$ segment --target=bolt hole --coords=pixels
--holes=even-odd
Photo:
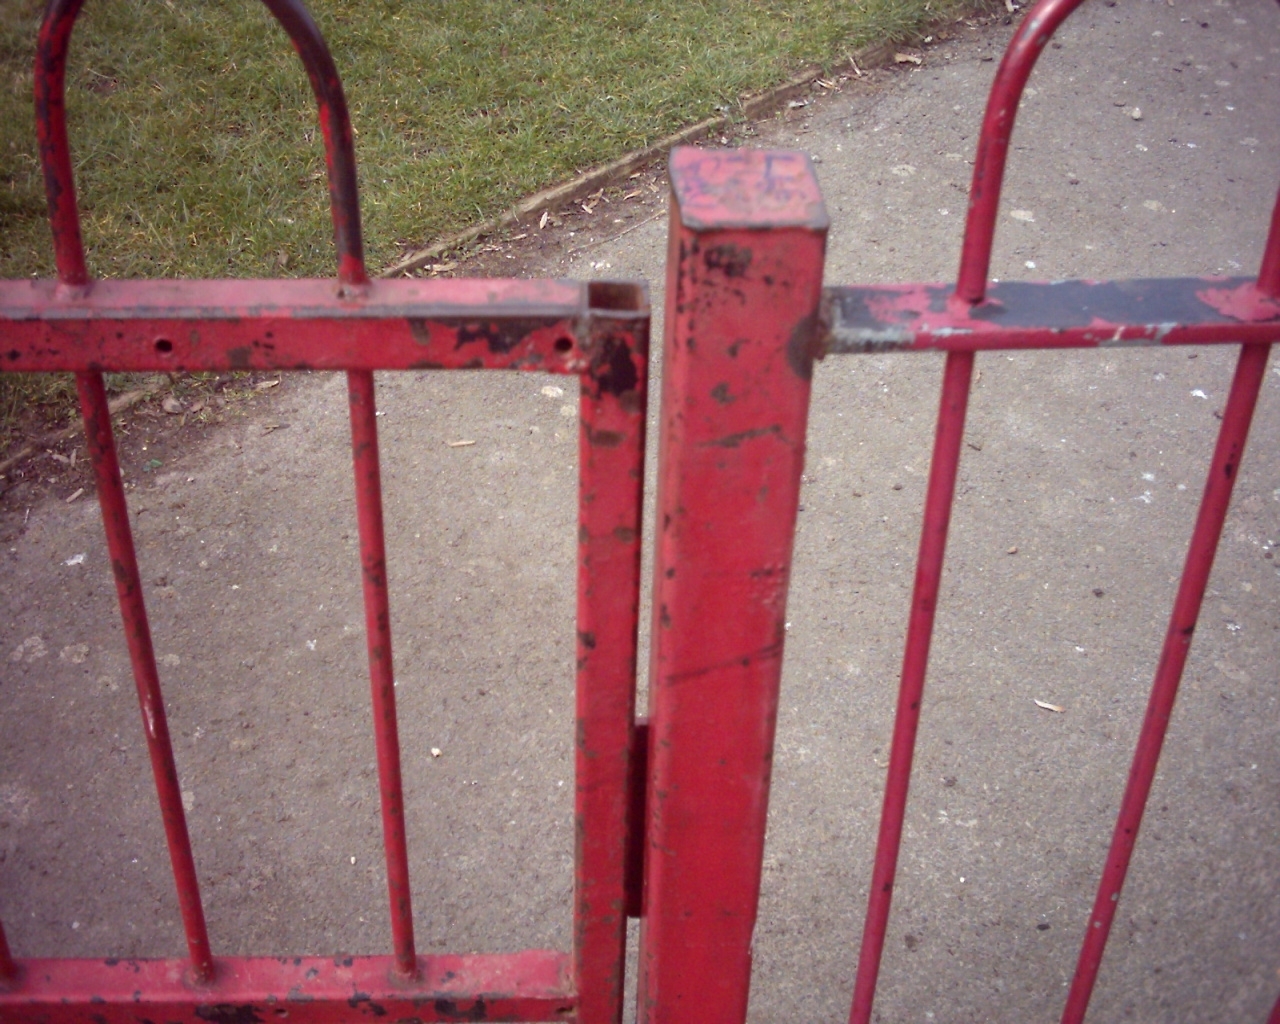
[[[571,339],[567,337],[559,337],[554,343],[554,348],[557,352],[564,353],[569,352],[573,347],[573,343]]]
[[[170,339],[161,337],[156,339],[154,343],[155,350],[162,354],[170,354],[173,350],[173,344]]]
[[[276,1008],[274,1012],[276,1016],[280,1018],[284,1018],[288,1016],[289,1011],[284,1008]]]

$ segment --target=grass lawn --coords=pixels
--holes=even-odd
[[[712,4],[693,0],[541,0],[315,0],[310,4],[342,74],[355,127],[368,265],[374,274],[404,251],[497,213],[542,187],[653,141],[782,81],[806,65],[834,66],[863,45],[904,40],[929,21],[974,5],[970,0],[743,0]],[[88,0],[75,30],[67,78],[70,129],[90,271],[96,276],[329,276],[335,268],[314,103],[300,64],[284,35],[258,0]],[[54,266],[35,146],[31,95],[34,42],[42,5],[36,0],[0,0],[0,276],[52,275]],[[16,383],[0,374],[0,418]]]

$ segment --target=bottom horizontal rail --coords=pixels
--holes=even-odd
[[[393,956],[217,958],[212,982],[194,982],[189,961],[182,959],[17,959],[17,978],[0,985],[0,1019],[9,1024],[135,1024],[143,1020],[177,1024],[337,1024],[378,1019],[385,1022],[518,1021],[543,1022],[570,1019],[576,1011],[577,998],[572,990],[570,958],[561,952],[533,950],[511,954],[419,956],[419,978],[407,983],[397,973]]]

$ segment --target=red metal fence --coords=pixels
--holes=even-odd
[[[1222,528],[1272,341],[1280,340],[1280,202],[1257,278],[987,284],[997,202],[1018,99],[1039,53],[1080,0],[1045,0],[1025,18],[997,74],[980,138],[958,283],[821,289],[827,218],[809,160],[793,152],[677,150],[673,155],[649,725],[634,720],[634,687],[648,311],[641,286],[611,283],[367,280],[363,266],[351,136],[337,74],[310,17],[294,0],[266,0],[301,53],[321,107],[339,260],[338,281],[89,281],[81,248],[62,106],[62,70],[78,0],[53,0],[41,37],[36,80],[41,144],[58,256],[59,281],[0,281],[0,369],[75,371],[188,943],[189,960],[15,960],[0,934],[0,1013],[16,1021],[342,1021],[382,1015],[392,1020],[577,1020],[594,1024],[621,1019],[625,916],[641,916],[638,1019],[656,1024],[738,1024],[746,1015],[785,627],[785,608],[814,360],[828,355],[893,350],[947,352],[883,808],[850,1022],[870,1021],[892,894],[973,366],[977,350],[1239,343],[1241,350],[1124,796],[1062,1019],[1083,1020],[1111,928]],[[372,690],[394,948],[392,957],[216,958],[205,928],[100,374],[104,370],[342,369],[348,372]],[[372,370],[423,368],[526,368],[579,375],[582,383],[578,644],[577,846],[573,952],[420,957],[414,947],[396,732]]]

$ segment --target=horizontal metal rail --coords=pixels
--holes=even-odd
[[[218,959],[213,979],[205,983],[193,983],[188,961],[120,959],[95,960],[35,959],[23,961],[22,1005],[0,1002],[0,1019],[12,1024],[137,1024],[142,1021],[230,1024],[265,1024],[276,1020],[290,1024],[330,1024],[353,1020],[448,1022],[493,1020],[546,1022],[571,1019],[576,1006],[571,958],[563,953],[536,950],[506,955],[426,955],[419,959],[419,976],[411,981],[396,981],[393,957],[271,957]]]
[[[820,350],[824,354],[901,351],[958,351],[1089,348],[1257,343],[1280,342],[1280,300],[1260,289],[1252,277],[1215,278],[1209,277],[1111,281],[993,282],[979,304],[964,303],[951,284],[918,284],[833,288],[824,290]]]
[[[341,296],[332,279],[275,280],[99,281],[75,290],[53,281],[0,281],[0,370],[15,372],[110,369],[117,372],[271,369],[343,369],[348,370],[507,367],[563,373],[587,373],[593,357],[582,347],[591,334],[592,310],[634,312],[646,303],[642,285],[502,280],[439,281],[402,279],[373,282],[357,297]]]

